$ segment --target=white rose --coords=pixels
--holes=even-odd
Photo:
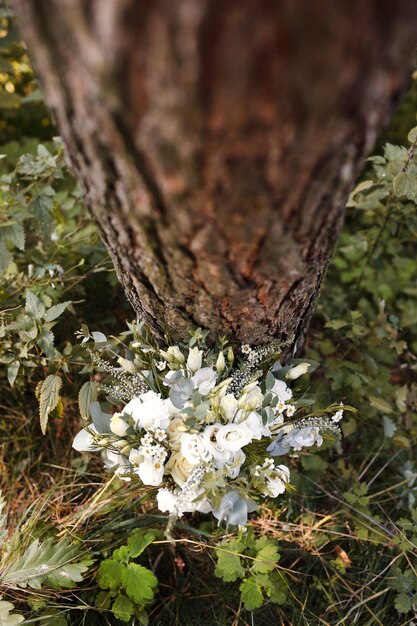
[[[207,395],[214,387],[216,383],[217,375],[216,371],[209,367],[205,367],[200,369],[192,376],[191,380],[194,386],[202,396]]]
[[[137,428],[141,428],[148,430],[158,428],[165,429],[168,427],[171,415],[175,412],[175,408],[169,399],[162,399],[160,395],[150,391],[143,394],[138,398],[131,400],[124,408],[124,412],[129,414],[133,419]]]
[[[262,404],[264,397],[260,388],[256,382],[247,385],[243,388],[243,392],[238,401],[239,408],[250,411],[259,408]]]
[[[301,363],[296,366],[290,369],[287,373],[285,377],[290,380],[293,380],[306,373],[309,369],[311,365],[308,363]]]
[[[151,458],[146,458],[139,466],[136,471],[142,481],[146,485],[156,486],[160,485],[163,479],[164,470],[164,466],[162,462],[158,460]]]
[[[292,392],[288,387],[285,382],[285,381],[277,379],[275,382],[273,387],[271,391],[283,402],[285,402],[291,398],[292,396]]]
[[[237,411],[238,407],[238,403],[236,399],[233,394],[229,393],[222,398],[220,402],[220,411],[225,418],[229,421],[232,421]]]
[[[181,439],[181,453],[186,460],[192,465],[196,465],[204,461],[208,461],[213,456],[207,448],[203,439],[200,435],[194,434],[184,433]]]
[[[188,430],[183,418],[179,416],[173,418],[170,422],[168,426],[167,431],[169,442],[170,447],[175,450],[180,448],[181,443],[181,439],[184,433]]]
[[[202,362],[202,351],[197,348],[190,348],[187,360],[187,366],[190,371],[194,373],[201,368]]]
[[[110,421],[110,428],[113,433],[123,438],[129,428],[129,426],[126,421],[122,418],[122,414],[117,412],[113,414],[113,415]]]
[[[218,444],[216,436],[220,427],[219,425],[215,424],[207,426],[204,430],[202,436],[206,448],[210,453],[216,461],[218,461],[217,465],[221,465],[230,457],[230,453],[222,449]]]
[[[220,426],[216,434],[216,439],[220,449],[230,452],[236,452],[249,443],[252,438],[252,434],[248,428],[241,424],[229,424],[222,426]]]
[[[171,475],[176,483],[181,486],[186,481],[190,474],[194,466],[188,462],[183,456],[180,451],[176,453],[172,454],[170,458],[166,464],[165,468]]]

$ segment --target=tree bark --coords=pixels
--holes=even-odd
[[[185,336],[190,327],[201,326],[210,330],[212,336],[223,334],[251,344],[263,344],[274,338],[297,337],[306,323],[341,226],[346,196],[383,124],[409,80],[412,57],[417,38],[417,1],[382,2],[375,0],[65,0],[11,0],[74,171],[85,189],[87,204],[113,260],[116,270],[136,313],[160,333],[167,329],[175,339]]]

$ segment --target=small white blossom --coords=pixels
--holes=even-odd
[[[291,418],[294,414],[296,410],[295,406],[291,404],[287,404],[285,408],[286,415]]]
[[[242,344],[241,346],[241,350],[243,354],[250,354],[252,350],[252,349],[249,344]]]

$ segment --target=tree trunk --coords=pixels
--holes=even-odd
[[[57,0],[11,0],[74,171],[85,189],[87,203],[134,309],[159,333],[167,328],[175,339],[185,335],[190,327],[200,326],[251,344],[262,344],[274,338],[297,337],[307,320],[342,223],[345,198],[380,129],[409,80],[412,56],[417,39],[417,1],[382,2],[375,0]]]

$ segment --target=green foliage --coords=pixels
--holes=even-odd
[[[238,539],[230,539],[223,542],[215,549],[217,560],[215,571],[216,576],[227,582],[233,582],[241,578],[239,589],[242,601],[246,609],[251,611],[262,606],[266,597],[275,604],[284,604],[287,598],[288,583],[283,573],[277,570],[276,565],[280,557],[277,547],[277,542],[264,536],[255,538],[252,528],[248,528],[246,533],[240,532]]]
[[[98,606],[106,607],[111,605],[111,610],[116,617],[124,622],[129,622],[134,615],[142,625],[148,623],[145,607],[153,601],[158,581],[155,575],[150,570],[134,561],[155,539],[155,533],[137,530],[130,535],[126,545],[114,550],[111,557],[101,562],[97,575],[97,583],[101,589],[107,590],[107,594],[99,594],[97,601]]]
[[[40,423],[43,434],[45,434],[48,421],[49,415],[56,407],[59,401],[59,392],[62,384],[62,380],[59,376],[51,374],[39,385],[38,389],[39,397],[39,401]]]
[[[55,589],[75,587],[76,583],[83,580],[82,575],[92,563],[92,558],[81,553],[78,546],[72,544],[67,538],[58,542],[52,537],[41,542],[37,539],[33,540],[22,556],[13,555],[13,559],[0,574],[0,583],[5,586],[16,586],[24,588],[28,586],[34,589],[40,589],[44,587]],[[8,557],[9,562],[11,557]]]

